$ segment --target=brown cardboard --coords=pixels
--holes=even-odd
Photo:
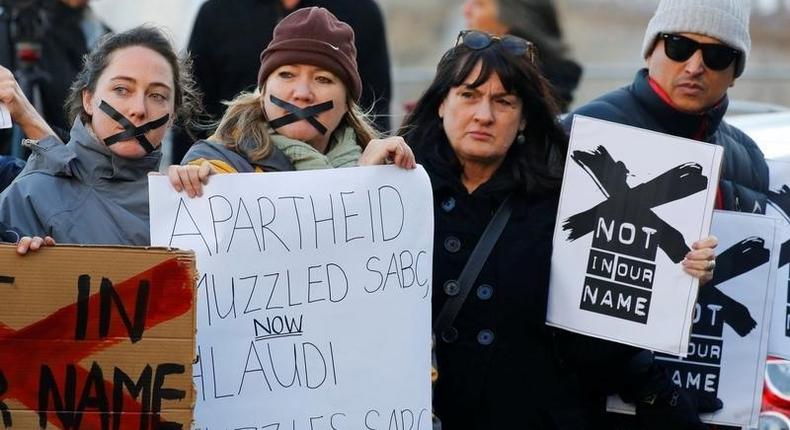
[[[195,358],[195,260],[192,252],[154,248],[59,246],[46,248],[26,256],[17,256],[14,246],[0,245],[0,428],[23,429],[124,429],[190,429],[195,396],[192,381],[192,364]]]

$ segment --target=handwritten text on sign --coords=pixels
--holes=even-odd
[[[430,301],[433,227],[432,200],[428,179],[423,170],[408,171],[389,166],[275,174],[212,175],[203,197],[195,200],[174,192],[165,178],[150,178],[152,244],[195,249],[201,274],[198,286],[198,361],[193,369],[197,390],[196,429],[252,428],[327,429],[430,428]]]
[[[0,267],[0,338],[0,415],[2,428],[20,429],[41,428],[72,429],[187,429],[192,419],[193,390],[189,376],[194,355],[194,258],[188,253],[130,248],[71,247],[61,245],[30,256],[18,257],[13,246],[0,246],[0,261],[11,263]]]

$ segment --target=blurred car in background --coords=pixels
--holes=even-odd
[[[735,102],[731,105],[736,109],[730,110],[732,115],[728,115],[727,122],[737,127],[749,135],[758,145],[767,159],[785,160],[790,161],[790,108],[774,105],[744,102]],[[762,412],[760,418],[759,430],[790,430],[790,361],[778,358],[769,358],[767,362],[763,392]]]
[[[765,113],[728,116],[726,121],[747,133],[759,146],[767,159],[773,159],[790,160],[790,107],[784,110]]]

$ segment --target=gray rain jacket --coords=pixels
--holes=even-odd
[[[32,154],[25,168],[16,179],[0,196],[0,221],[30,235],[50,235],[59,243],[130,245],[150,245],[147,173],[157,170],[162,152],[157,151],[140,159],[126,159],[113,154],[105,144],[101,142],[77,119],[72,127],[69,143],[65,145],[53,136],[32,144]]]

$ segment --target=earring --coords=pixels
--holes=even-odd
[[[517,135],[516,142],[517,145],[524,145],[526,142],[526,138],[523,133],[523,132],[520,131]]]

